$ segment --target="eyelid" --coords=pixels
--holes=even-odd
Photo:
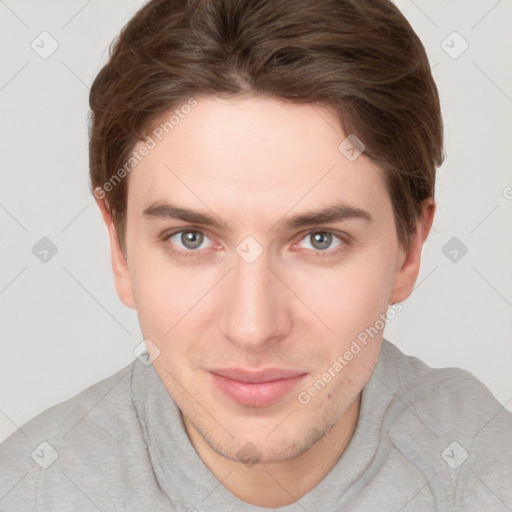
[[[352,237],[347,233],[338,231],[338,230],[328,228],[324,228],[320,227],[321,228],[311,228],[304,231],[294,236],[300,240],[309,235],[315,233],[328,233],[337,237],[343,241],[349,241]]]
[[[339,239],[341,243],[334,249],[322,251],[318,250],[308,250],[319,256],[332,256],[336,255],[343,249],[345,245],[349,243],[351,238],[348,234],[339,232],[336,230],[321,228],[311,228],[300,233],[295,236],[299,238],[293,244],[294,247],[309,235],[316,233],[328,233]],[[180,227],[173,230],[164,232],[160,237],[162,241],[167,242],[172,237],[183,232],[197,232],[202,234],[211,240],[214,241],[207,230],[202,228],[190,227]],[[197,253],[199,254],[207,249],[187,250],[177,248],[172,250],[180,255],[184,253],[190,255]]]
[[[307,237],[313,234],[320,233],[327,233],[332,235],[340,241],[339,245],[332,249],[322,250],[306,249],[307,253],[312,254],[313,257],[334,257],[341,253],[350,242],[351,238],[348,234],[339,232],[337,230],[327,229],[319,227],[321,228],[309,229],[297,235],[297,242],[294,243],[292,247],[295,247]]]
[[[165,242],[174,236],[181,233],[185,232],[196,232],[200,233],[209,239],[210,241],[215,242],[214,237],[212,237],[208,231],[202,228],[188,227],[183,228],[177,228],[173,230],[164,232],[161,236],[160,239]],[[188,252],[198,252],[202,251],[198,249],[196,250],[191,250],[185,251]],[[177,249],[184,252],[182,249]]]

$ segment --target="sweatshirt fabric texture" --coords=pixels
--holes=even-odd
[[[279,508],[262,508],[245,503],[232,494],[207,468],[189,440],[178,408],[151,365],[147,366],[136,360],[115,374],[88,388],[72,398],[46,410],[17,430],[0,445],[0,512],[103,511],[251,512],[277,510],[283,512],[343,512],[512,511],[512,413],[497,401],[486,387],[469,372],[454,368],[432,369],[417,358],[406,355],[384,338],[376,368],[362,392],[358,423],[348,446],[335,466],[319,484],[296,502]]]

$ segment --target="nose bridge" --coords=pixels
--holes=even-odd
[[[225,300],[222,301],[221,326],[224,335],[234,343],[249,348],[256,348],[285,336],[289,325],[289,316],[286,305],[285,290],[280,289],[278,280],[270,269],[269,253],[263,252],[253,261],[249,258],[245,258],[243,252],[235,257],[233,270],[227,279]]]

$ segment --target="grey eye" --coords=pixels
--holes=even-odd
[[[333,249],[340,245],[341,245],[342,241],[340,237],[332,233],[328,232],[315,232],[307,234],[302,240],[301,243],[301,247],[309,249],[313,249],[319,251],[326,251],[326,249]],[[337,240],[335,239],[339,240],[337,244],[333,246],[331,245]],[[305,241],[309,242],[307,246],[302,245]]]
[[[188,249],[196,249],[201,246],[204,239],[204,235],[198,231],[183,231],[181,234],[180,240],[184,247]]]
[[[321,250],[327,249],[330,245],[332,241],[332,234],[323,232],[315,233],[309,235],[311,238],[313,246],[318,249]]]

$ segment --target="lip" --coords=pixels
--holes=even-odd
[[[251,371],[237,368],[221,369],[209,370],[214,385],[220,391],[229,399],[237,404],[242,405],[256,407],[261,407],[273,404],[281,399],[291,392],[306,375],[307,373],[291,370],[272,368],[255,371]]]

